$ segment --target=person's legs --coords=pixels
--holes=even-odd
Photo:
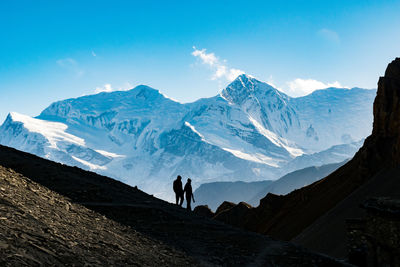
[[[177,193],[175,193],[176,197],[176,205],[180,204],[179,203],[179,194]]]
[[[184,196],[183,191],[180,195],[180,202],[179,204],[181,207],[184,201]]]
[[[187,198],[187,210],[191,211],[191,198]]]

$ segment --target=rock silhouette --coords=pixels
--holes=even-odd
[[[200,206],[196,206],[193,211],[194,213],[208,218],[212,218],[214,215],[214,214],[211,210],[207,205],[198,205]]]

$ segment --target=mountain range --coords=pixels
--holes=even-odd
[[[202,183],[220,181],[255,181],[276,179],[292,171],[311,166],[339,162],[352,157],[372,128],[372,103],[377,91],[357,88],[350,89],[330,88],[316,91],[304,97],[292,98],[273,87],[243,73],[216,96],[185,104],[174,101],[158,91],[142,84],[129,91],[106,92],[55,102],[34,118],[13,112],[9,114],[0,129],[0,144],[8,146],[68,165],[76,166],[118,179],[164,199],[172,200],[171,188],[172,180],[179,174],[193,179],[195,189]]]

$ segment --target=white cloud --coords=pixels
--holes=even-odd
[[[330,83],[325,83],[317,80],[311,79],[304,79],[298,78],[294,80],[287,82],[287,88],[281,89],[282,91],[291,96],[294,97],[304,96],[309,94],[316,90],[321,89],[325,89],[331,87],[343,88],[347,88],[348,87],[342,85],[337,81]]]
[[[111,84],[108,83],[103,85],[104,86],[96,87],[94,91],[96,93],[106,92],[119,91],[126,91],[131,89],[134,87],[128,82],[126,82],[122,87],[116,88],[114,89]]]
[[[91,53],[93,57],[96,57],[97,55],[92,49]]]
[[[198,57],[201,59],[204,64],[207,64],[211,66],[215,65],[219,61],[215,55],[214,53],[206,53],[206,49],[199,50],[195,47],[193,47],[194,51],[192,53],[193,56]]]
[[[195,47],[193,47],[194,51],[193,50],[192,55],[198,58],[199,58],[202,63],[203,64],[208,65],[213,72],[213,74],[211,77],[212,80],[225,79],[229,81],[233,81],[235,78],[241,74],[244,74],[244,71],[240,70],[241,69],[230,68],[226,65],[226,61],[222,61],[213,53],[207,53],[205,49],[200,50]]]
[[[85,73],[83,69],[81,68],[80,67],[77,61],[71,58],[63,58],[65,59],[60,59],[55,62],[61,67],[71,72],[75,73],[76,76],[79,77],[83,75]]]
[[[239,70],[241,69],[230,68],[227,74],[227,76],[228,80],[232,81],[240,75],[245,73],[243,72],[245,71]]]
[[[324,39],[330,42],[338,44],[340,43],[340,38],[337,32],[334,31],[329,29],[323,28],[318,31],[318,35],[322,37]]]
[[[112,84],[105,84],[104,86],[100,87],[96,87],[95,92],[96,93],[106,92],[110,92],[114,91],[114,90],[111,85]]]

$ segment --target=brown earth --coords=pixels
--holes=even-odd
[[[245,231],[192,213],[176,206],[153,197],[137,189],[112,179],[79,169],[52,162],[11,148],[0,146],[0,265],[34,265],[86,265],[189,266],[340,266],[344,264],[331,258],[311,252],[288,242],[275,241],[263,235]]]
[[[393,62],[388,65],[385,75],[379,79],[377,94],[374,104],[374,115],[373,132],[365,141],[363,146],[349,162],[327,177],[310,185],[283,196],[269,194],[262,200],[257,208],[250,209],[239,218],[234,208],[224,212],[223,220],[247,229],[268,235],[280,240],[290,240],[296,237],[319,218],[336,206],[382,171],[394,169],[400,165],[400,58],[396,58]],[[324,230],[325,237],[320,236],[320,243],[329,243],[335,236],[336,231],[330,231]],[[397,172],[391,172],[392,185],[399,189],[400,179]],[[374,188],[371,187],[364,195],[359,197],[359,201],[374,195]],[[379,191],[380,195],[392,195],[392,189]],[[376,178],[385,183],[385,179]],[[327,249],[325,253],[331,253]],[[218,213],[215,218],[219,219]],[[304,243],[297,241],[306,245],[310,243]],[[339,253],[342,257],[344,253]],[[318,247],[314,244],[313,248]],[[320,228],[324,228],[324,224]]]

